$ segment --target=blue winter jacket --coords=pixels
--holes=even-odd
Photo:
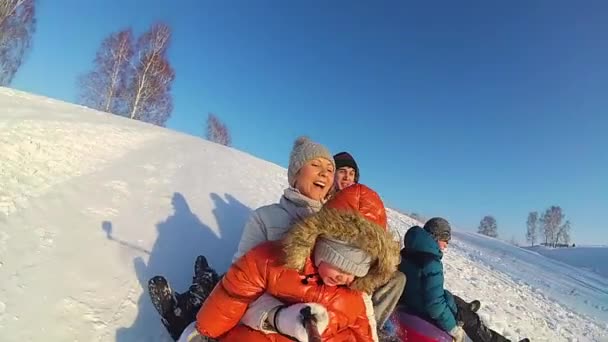
[[[449,332],[456,326],[457,308],[452,294],[444,288],[443,264],[441,260],[443,255],[432,235],[420,227],[416,226],[409,229],[404,238],[405,245],[402,251],[402,260],[398,269],[406,275],[407,281],[405,289],[400,299],[400,304],[404,305],[408,312],[433,322],[443,330]]]

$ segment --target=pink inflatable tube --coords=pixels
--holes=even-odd
[[[390,322],[394,330],[394,334],[399,337],[402,342],[453,342],[452,337],[446,332],[437,327],[433,324],[419,317],[398,310],[393,313],[390,319]]]

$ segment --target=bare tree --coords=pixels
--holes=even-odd
[[[567,246],[570,242],[570,234],[571,224],[569,220],[568,219],[565,223],[558,228],[557,236],[556,241],[557,244],[561,243]]]
[[[81,92],[80,95],[80,101],[83,105],[106,112],[118,114],[126,111],[125,106],[124,99],[130,68],[130,62],[134,54],[132,30],[129,28],[112,34],[103,41],[94,61],[95,67],[92,71],[82,76],[79,80]]]
[[[478,228],[478,232],[487,236],[494,237],[494,238],[498,237],[497,227],[497,223],[495,218],[493,216],[487,215],[480,222],[480,224]]]
[[[156,23],[138,39],[136,47],[136,56],[134,64],[134,70],[125,94],[126,104],[125,110],[122,114],[132,119],[140,120],[158,125],[163,127],[169,118],[173,109],[172,98],[170,92],[172,83],[175,77],[175,73],[167,58],[167,52],[171,38],[171,30],[166,24]]]
[[[207,123],[206,136],[208,140],[224,145],[229,146],[231,145],[231,140],[229,131],[226,125],[220,121],[218,117],[212,113],[208,113]]]
[[[528,216],[527,223],[527,228],[526,239],[533,247],[537,239],[538,220],[538,212],[534,211],[536,212],[530,212]]]
[[[0,0],[0,85],[9,85],[12,81],[16,73],[23,61],[26,53],[29,49],[31,45],[31,38],[35,30],[36,21],[35,18],[35,4],[34,0]]]
[[[541,219],[542,224],[545,237],[545,245],[556,246],[558,242],[559,234],[560,227],[565,216],[562,211],[561,206],[552,206],[546,210]]]

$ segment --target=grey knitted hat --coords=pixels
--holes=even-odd
[[[322,261],[326,262],[338,268],[343,271],[360,278],[365,276],[368,272],[371,266],[372,258],[364,251],[356,247],[350,245],[345,242],[325,237],[319,237],[316,241],[314,253],[314,261],[317,268]]]
[[[436,240],[447,241],[451,240],[451,229],[450,225],[448,221],[440,217],[434,217],[426,222],[423,229],[430,233]]]
[[[302,136],[295,141],[290,156],[288,171],[288,181],[290,186],[294,187],[295,185],[296,175],[302,166],[303,166],[309,161],[316,158],[321,157],[331,161],[335,169],[335,163],[333,157],[328,150],[321,144],[311,141],[308,137]]]

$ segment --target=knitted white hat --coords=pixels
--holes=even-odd
[[[295,141],[290,156],[288,171],[288,181],[290,186],[294,187],[295,185],[296,175],[302,166],[303,166],[310,160],[320,157],[324,158],[330,161],[335,167],[335,163],[333,157],[328,150],[321,144],[311,141],[308,137],[302,136]]]
[[[372,259],[366,252],[354,246],[352,246],[342,241],[325,237],[321,237],[316,240],[314,254],[314,260],[316,267],[322,262],[326,262],[336,267],[345,272],[353,275],[357,277],[364,277],[368,272],[371,265]]]

